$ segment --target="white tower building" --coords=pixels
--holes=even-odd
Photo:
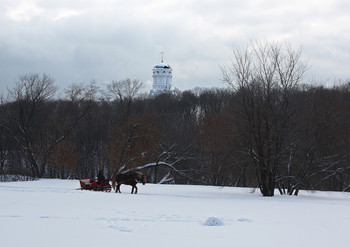
[[[161,62],[153,67],[153,88],[152,88],[150,93],[151,95],[155,95],[159,93],[172,93],[173,90],[171,89],[172,85],[172,69],[169,64],[164,63],[163,56],[164,53],[162,51]]]

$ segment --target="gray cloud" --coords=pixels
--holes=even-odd
[[[122,1],[104,0],[96,2],[91,0],[69,1],[33,0],[21,1],[3,0],[0,12],[0,92],[6,91],[6,86],[11,88],[20,74],[30,72],[51,74],[60,88],[64,88],[74,82],[90,81],[94,79],[101,85],[111,81],[129,78],[138,78],[145,82],[150,81],[152,67],[159,62],[161,50],[165,52],[166,61],[174,68],[174,85],[182,90],[189,89],[198,86],[226,86],[220,83],[220,65],[227,63],[233,46],[245,47],[250,38],[278,41],[289,41],[294,47],[303,46],[304,57],[309,60],[312,67],[308,73],[312,76],[333,76],[340,79],[349,79],[350,51],[350,17],[348,13],[350,7],[348,1],[279,1],[275,0],[261,1],[198,0],[176,1]]]

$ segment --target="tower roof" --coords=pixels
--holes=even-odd
[[[167,64],[163,62],[160,63],[154,66],[154,68],[171,68],[170,65]]]

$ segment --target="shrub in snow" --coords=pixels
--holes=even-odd
[[[0,175],[0,182],[7,182],[24,181],[34,181],[35,179],[35,178],[28,176],[21,175],[17,175],[3,174],[4,175]]]
[[[209,217],[211,218],[208,218],[204,224],[206,226],[220,226],[224,225],[223,221],[219,219],[214,217]]]

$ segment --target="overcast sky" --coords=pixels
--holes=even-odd
[[[165,60],[173,69],[173,85],[181,90],[191,89],[195,87],[226,87],[220,82],[221,74],[220,66],[228,64],[228,60],[232,55],[232,48],[238,46],[244,48],[251,39],[270,41],[288,41],[295,48],[302,46],[304,59],[308,60],[311,67],[306,77],[331,81],[350,79],[350,0],[344,0],[260,0],[183,0],[57,0],[0,0],[0,94],[6,94],[6,88],[13,88],[18,76],[25,73],[46,73],[55,79],[55,84],[62,89],[75,82],[89,82],[95,79],[101,87],[112,80],[139,79],[146,84],[145,90],[150,90],[152,82],[152,67],[160,61],[160,52],[164,50]]]

